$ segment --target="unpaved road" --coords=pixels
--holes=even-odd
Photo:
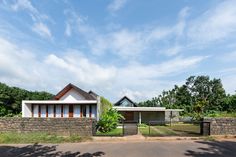
[[[182,140],[178,141],[159,141],[119,142],[91,142],[77,143],[55,144],[34,144],[6,145],[0,144],[0,157],[5,157],[18,156],[22,157],[35,156],[68,156],[75,157],[73,156],[86,157],[95,157],[99,156],[104,157],[180,157],[184,156],[203,157],[236,157],[236,141],[231,140],[225,141],[191,141],[189,140],[185,141]]]

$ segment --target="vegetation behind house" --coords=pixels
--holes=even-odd
[[[17,115],[21,113],[21,104],[22,100],[48,100],[52,98],[53,96],[54,95],[47,92],[40,92],[36,91],[34,92],[23,89],[16,87],[10,87],[3,83],[0,83],[0,116],[13,116]]]
[[[200,119],[204,116],[215,116],[213,117],[221,116],[224,112],[223,116],[235,116],[236,108],[236,94],[231,95],[229,94],[227,95],[223,86],[220,79],[213,78],[211,80],[209,76],[191,76],[187,78],[185,84],[181,85],[182,86],[175,85],[173,89],[164,91],[158,96],[146,101],[138,103],[138,106],[162,106],[167,108],[178,109],[184,109],[181,115],[192,117],[196,119]]]
[[[174,88],[163,92],[159,95],[149,100],[142,102],[138,103],[138,106],[148,106],[146,107],[162,106],[167,108],[180,109],[185,109],[180,113],[184,116],[190,116],[199,119],[205,116],[217,117],[224,116],[231,116],[236,117],[236,94],[226,94],[225,90],[222,84],[220,79],[213,78],[211,80],[209,76],[190,76],[182,86],[175,85]],[[16,87],[10,87],[3,83],[0,83],[0,116],[14,116],[20,114],[21,110],[21,100],[50,100],[54,95],[47,92],[29,91]],[[108,100],[101,96],[101,109],[100,113],[101,115],[110,109],[112,105]]]

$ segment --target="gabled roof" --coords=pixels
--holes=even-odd
[[[133,107],[137,107],[136,103],[134,102],[126,96],[123,97],[118,101],[114,104],[114,106],[118,106],[122,100],[123,101],[125,99],[126,99],[131,103],[135,106]]]
[[[96,99],[98,98],[96,97],[100,96],[94,92],[93,92],[91,89],[88,93]]]
[[[85,91],[74,85],[70,83],[71,84],[69,84],[62,89],[59,93],[54,96],[54,99],[57,100],[58,100],[70,90],[73,89],[81,95],[87,100],[96,100],[96,98]]]

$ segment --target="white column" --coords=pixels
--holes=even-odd
[[[141,112],[139,112],[139,124],[141,124]]]
[[[96,105],[97,112],[96,116],[97,122],[99,120],[100,116],[100,105],[101,101],[100,103],[100,97],[98,95],[97,100],[97,105],[96,103],[97,107]]]

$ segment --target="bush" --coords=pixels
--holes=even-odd
[[[97,128],[100,132],[104,133],[112,131],[114,129],[116,129],[118,124],[119,120],[123,118],[121,114],[118,113],[115,109],[111,108],[110,109],[106,111],[106,112],[102,114],[100,120],[98,121]]]

